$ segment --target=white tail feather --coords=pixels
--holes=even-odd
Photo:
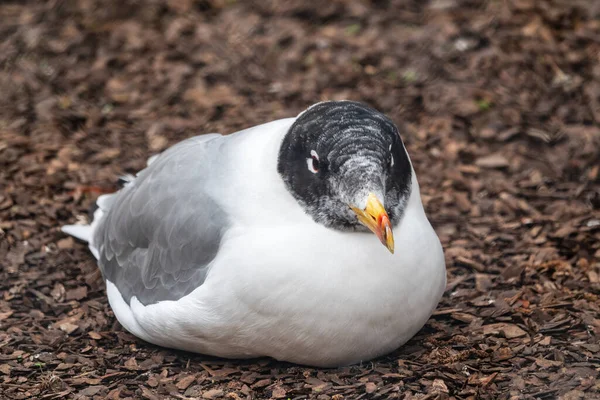
[[[61,228],[62,232],[77,238],[88,243],[91,239],[92,229],[91,225],[66,225]]]
[[[88,243],[90,251],[98,260],[99,256],[99,253],[93,242],[94,233],[106,211],[108,211],[114,200],[114,194],[101,195],[97,200],[98,207],[94,213],[92,221],[89,225],[85,224],[67,225],[61,227],[62,232],[77,238]]]

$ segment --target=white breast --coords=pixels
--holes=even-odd
[[[276,225],[240,224],[228,232],[205,283],[189,295],[177,301],[166,301],[146,307],[132,298],[131,308],[109,287],[109,299],[117,317],[126,328],[146,340],[159,345],[226,357],[268,356],[297,363],[325,366],[343,365],[369,359],[393,350],[408,340],[424,325],[442,295],[446,278],[442,248],[422,209],[418,184],[413,178],[413,191],[403,219],[394,230],[396,250],[392,256],[371,233],[338,232],[313,223],[309,217],[296,216],[296,222]]]

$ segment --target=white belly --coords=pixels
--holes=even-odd
[[[395,349],[412,337],[427,321],[443,293],[446,277],[443,253],[439,241],[423,213],[406,214],[401,225],[394,229],[397,251],[392,255],[369,233],[342,233],[313,225],[280,227],[275,230],[243,229],[230,230],[204,284],[189,295],[177,301],[165,301],[145,307],[134,298],[129,306],[124,302],[115,286],[107,282],[109,299],[116,316],[126,329],[145,340],[159,345],[218,356],[236,358],[267,356],[296,363],[323,366],[336,366],[367,360]]]

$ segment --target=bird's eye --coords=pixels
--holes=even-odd
[[[313,150],[311,150],[311,157],[306,159],[309,171],[315,174],[319,171],[319,158],[317,153]]]

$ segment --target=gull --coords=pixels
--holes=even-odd
[[[117,193],[100,196],[90,225],[66,225],[61,230],[85,241],[96,258],[106,284],[108,300],[117,319],[125,329],[141,339],[156,345],[227,358],[249,358],[266,356],[303,365],[334,367],[363,362],[388,353],[405,343],[423,327],[440,300],[447,280],[442,246],[424,211],[416,175],[396,125],[385,115],[361,103],[352,101],[328,101],[313,105],[294,118],[281,119],[228,135],[206,134],[186,139],[156,156]]]

